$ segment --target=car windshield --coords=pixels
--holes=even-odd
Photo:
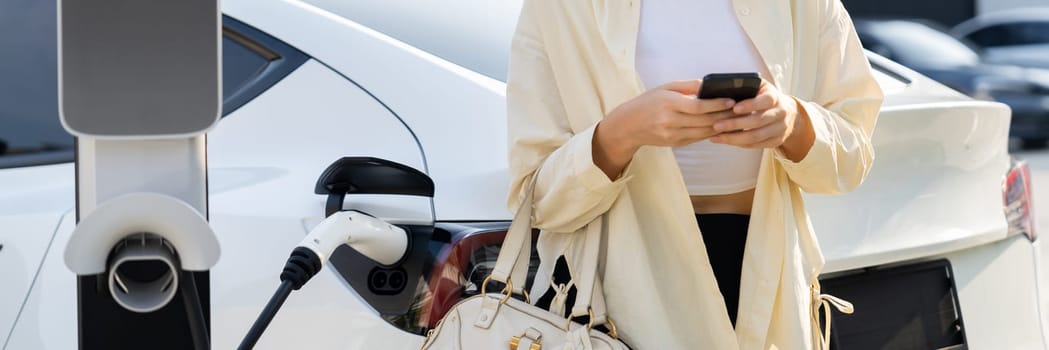
[[[967,66],[979,63],[979,55],[972,49],[947,34],[920,23],[905,21],[886,21],[870,23],[870,33],[890,48],[893,54],[893,59],[912,67],[944,67]]]
[[[0,168],[37,164],[45,164],[72,158],[73,137],[62,128],[58,117],[57,102],[56,50],[55,3],[46,1],[0,1],[0,33],[10,33],[6,35],[0,34],[0,63],[0,93]]]

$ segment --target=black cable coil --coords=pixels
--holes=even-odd
[[[298,290],[321,269],[322,265],[319,257],[310,249],[303,247],[297,247],[292,252],[280,276],[282,282],[287,281],[291,282],[294,290]]]

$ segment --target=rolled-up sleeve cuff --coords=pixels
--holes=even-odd
[[[825,113],[823,108],[813,103],[800,100],[795,98],[800,106],[804,109],[804,116],[807,116],[813,129],[815,137],[814,142],[802,160],[795,162],[788,158],[780,147],[774,148],[773,152],[775,157],[784,169],[791,174],[802,174],[807,172],[811,169],[818,166],[821,161],[825,162],[830,159],[832,159],[831,134],[828,123],[824,118]]]
[[[626,182],[632,178],[633,160],[629,162],[617,179],[613,180],[608,177],[603,170],[594,163],[593,156],[593,137],[597,124],[596,124],[575,135],[576,136],[569,142],[576,144],[571,145],[572,151],[572,172],[577,178],[581,182],[591,191],[600,192],[614,189],[624,186]]]

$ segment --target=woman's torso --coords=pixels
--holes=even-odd
[[[754,191],[748,255],[761,258],[744,261],[740,301],[740,316],[734,333],[719,292],[712,284],[713,274],[704,254],[697,253],[703,245],[679,167],[670,148],[642,147],[631,162],[640,169],[603,218],[607,220],[601,270],[609,312],[629,344],[640,349],[757,349],[768,343],[791,349],[806,348],[810,329],[796,328],[808,321],[808,305],[797,301],[807,299],[808,287],[800,267],[800,252],[782,248],[796,244],[797,228],[793,212],[803,212],[802,203],[791,199],[787,176],[774,165],[775,160],[765,151]],[[575,1],[531,0],[535,11],[528,14],[542,30],[543,52],[539,59],[547,61],[555,85],[530,88],[559,90],[558,107],[567,117],[564,124],[577,133],[587,129],[613,108],[645,91],[636,73],[634,58],[640,13],[637,0],[609,0]],[[814,93],[811,84],[796,84],[791,76],[815,74],[814,56],[819,30],[818,1],[769,1],[735,0],[735,11],[770,69],[768,78],[783,91],[804,98]],[[553,262],[582,235],[551,234],[543,233],[538,241],[542,272],[552,268]],[[537,277],[535,287],[548,287]]]
[[[635,62],[639,77],[647,90],[674,80],[698,79],[712,73],[756,72],[767,77],[769,72],[735,16],[731,0],[648,0],[641,3]],[[749,149],[713,143],[705,140],[673,149],[695,212],[700,214],[717,213],[750,214],[762,153],[761,149]]]

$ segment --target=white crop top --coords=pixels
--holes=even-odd
[[[710,73],[758,72],[764,77],[768,76],[767,69],[749,38],[741,27],[734,13],[731,0],[646,0],[641,2],[641,13],[636,55],[636,66],[641,79],[648,90],[675,80],[699,79]],[[748,149],[703,141],[673,149],[690,195],[713,195],[738,193],[755,187],[762,153],[761,149]]]

